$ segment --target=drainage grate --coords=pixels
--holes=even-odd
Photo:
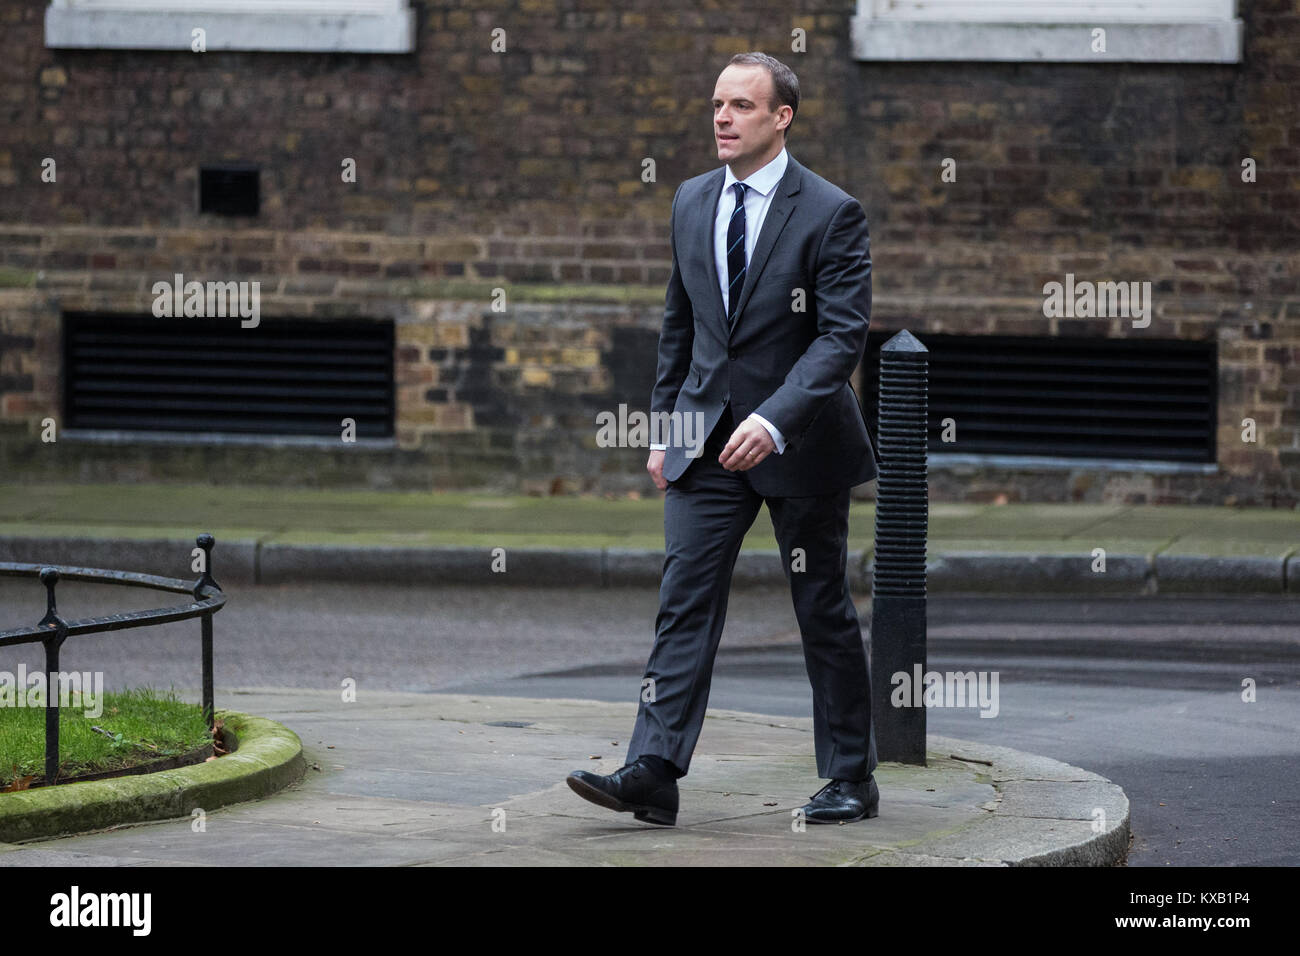
[[[942,453],[1101,458],[1197,463],[1216,461],[1217,351],[1213,342],[1046,337],[969,336],[919,333],[918,337],[929,350],[929,452]],[[879,349],[895,333],[869,333],[862,397],[874,439],[879,378]],[[942,442],[942,421],[948,418],[955,420],[956,442]]]
[[[344,417],[356,420],[356,438],[387,438],[393,435],[394,402],[393,359],[394,328],[391,321],[306,321],[263,318],[256,328],[242,329],[239,319],[162,319],[100,314],[67,314],[64,318],[64,426],[81,429],[165,431],[300,436],[341,436]]]

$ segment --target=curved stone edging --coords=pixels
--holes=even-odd
[[[921,858],[949,863],[979,863],[1012,866],[1113,866],[1126,861],[1130,839],[1130,803],[1122,788],[1105,777],[1058,760],[1005,747],[930,734],[926,739],[930,754],[988,766],[987,774],[997,792],[997,798],[984,806],[990,817],[938,838],[922,841],[896,854],[904,859]],[[879,865],[882,861],[867,861],[867,865]]]
[[[263,798],[299,780],[307,769],[300,740],[294,732],[273,720],[220,709],[216,715],[238,742],[236,751],[216,760],[172,770],[0,794],[0,843],[11,843],[190,815],[194,809],[211,810],[230,804]]]

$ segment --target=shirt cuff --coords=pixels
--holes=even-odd
[[[773,439],[777,453],[781,455],[784,451],[786,443],[785,439],[779,429],[762,417],[752,412],[749,417],[758,421],[769,433]]]

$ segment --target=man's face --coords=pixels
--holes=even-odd
[[[719,160],[730,165],[740,179],[761,166],[757,161],[779,152],[778,142],[783,140],[783,130],[792,116],[792,110],[787,105],[770,112],[775,89],[769,72],[761,66],[736,64],[727,66],[718,78],[713,96],[715,137]]]

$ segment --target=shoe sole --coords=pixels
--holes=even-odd
[[[851,818],[835,819],[824,819],[806,818],[806,822],[816,824],[835,824],[856,822],[866,819],[874,818],[878,817],[878,804],[870,807],[863,813]]]
[[[675,826],[677,813],[661,808],[626,803],[573,777],[567,777],[566,781],[572,790],[581,797],[604,808],[620,812],[631,812],[637,820],[663,826]]]

